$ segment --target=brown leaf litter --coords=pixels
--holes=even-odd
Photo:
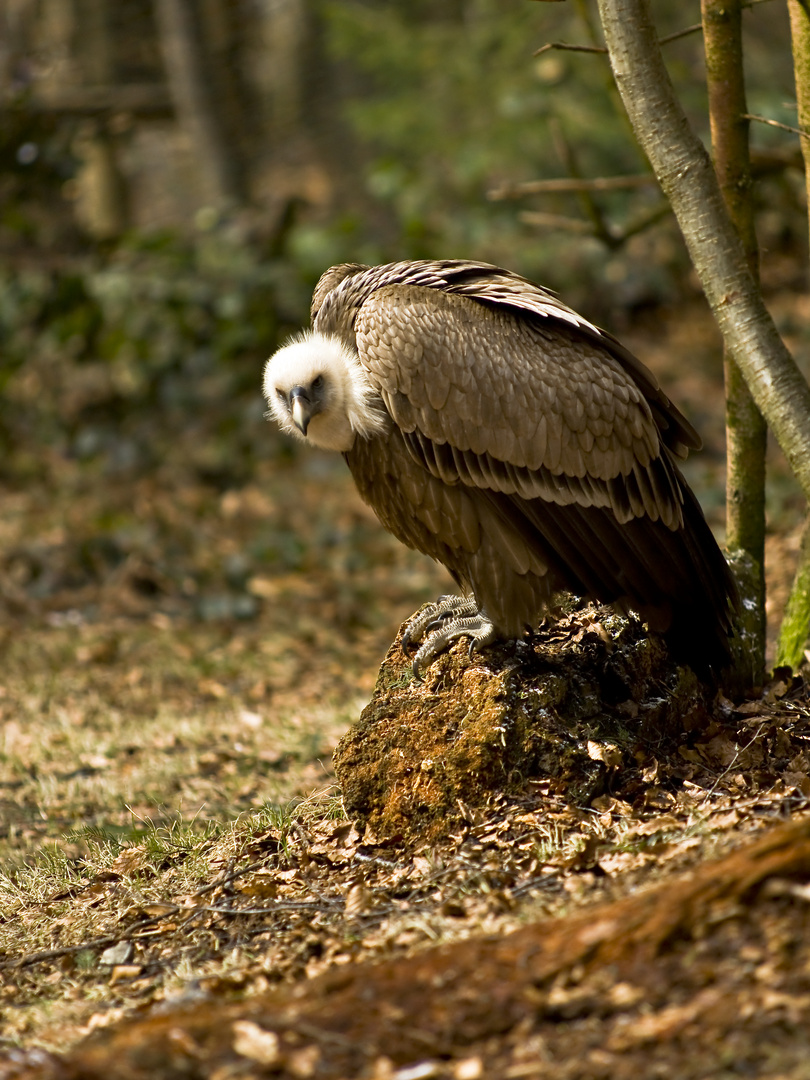
[[[329,972],[302,986],[264,994],[236,1003],[203,999],[122,1024],[91,1039],[64,1057],[20,1053],[17,1069],[11,1060],[3,1076],[29,1080],[85,1080],[113,1076],[122,1080],[166,1080],[193,1077],[343,1077],[396,1078],[480,1076],[578,1078],[606,1076],[806,1075],[806,1033],[810,1019],[810,822],[806,819],[773,829],[745,849],[662,886],[558,919],[532,924],[501,938],[477,938],[386,963],[354,965]]]
[[[10,1049],[0,1060],[2,1080],[91,1080],[104,1074],[122,1078],[355,1077],[373,1080],[539,1076],[555,1078],[736,1075],[805,1076],[805,1029],[810,1019],[808,752],[810,745],[810,696],[803,680],[784,672],[746,702],[709,701],[691,676],[670,666],[659,643],[629,620],[591,608],[568,614],[519,651],[499,650],[469,660],[461,646],[432,666],[423,685],[407,677],[407,660],[395,645],[385,660],[372,704],[336,752],[337,766],[355,822],[331,819],[326,807],[247,834],[216,876],[193,892],[125,906],[110,937],[75,946],[95,953],[112,989],[109,1007],[89,1023],[90,1037],[62,1055]],[[233,956],[229,970],[202,966],[182,996],[160,1000],[160,972],[186,949]],[[89,881],[71,897],[73,905],[102,903],[138,866],[138,850],[129,848],[114,863],[107,884]],[[5,963],[10,979],[58,961],[56,952]],[[795,822],[772,828],[780,816],[793,814]],[[430,756],[431,770],[414,766]]]

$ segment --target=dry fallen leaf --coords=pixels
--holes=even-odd
[[[123,876],[131,874],[137,870],[142,870],[146,855],[144,846],[140,844],[126,847],[119,853],[111,865],[110,870],[115,873]]]
[[[307,1080],[315,1074],[321,1054],[320,1049],[315,1045],[305,1047],[290,1054],[287,1063],[287,1067],[291,1074],[295,1077]]]
[[[141,965],[125,964],[117,964],[111,970],[109,982],[111,986],[117,983],[135,978],[140,975],[143,969]]]
[[[236,882],[234,886],[237,891],[247,896],[256,898],[273,899],[278,895],[278,884],[274,873],[260,870],[243,879]]]
[[[373,906],[374,896],[361,881],[351,886],[346,896],[345,907],[345,914],[348,916],[355,916],[369,911]]]
[[[232,1026],[234,1051],[241,1056],[266,1066],[279,1064],[281,1055],[279,1037],[275,1032],[270,1031],[251,1021],[243,1020],[233,1022]]]
[[[610,768],[618,768],[622,763],[622,754],[620,749],[614,745],[588,740],[587,745],[588,754],[591,759],[601,761]]]
[[[452,1073],[454,1080],[479,1080],[484,1074],[484,1067],[482,1059],[477,1056],[461,1060],[455,1064]]]

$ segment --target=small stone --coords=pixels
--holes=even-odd
[[[133,950],[133,946],[131,942],[127,941],[121,941],[103,950],[99,957],[98,961],[99,965],[113,967],[126,964],[132,956]]]

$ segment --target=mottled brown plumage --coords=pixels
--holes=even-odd
[[[654,375],[616,340],[590,324],[547,291],[514,274],[489,265],[462,261],[421,261],[366,267],[347,263],[325,272],[312,297],[312,334],[282,349],[268,363],[264,385],[273,413],[285,429],[316,444],[343,451],[360,492],[386,528],[406,544],[442,562],[475,605],[449,607],[444,626],[421,653],[423,660],[465,631],[479,643],[518,636],[539,619],[553,593],[562,588],[639,611],[652,627],[665,633],[676,655],[704,671],[725,665],[735,592],[727,565],[676,462],[701,443],[695,431],[659,387]]]

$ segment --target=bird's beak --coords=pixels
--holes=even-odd
[[[309,397],[304,388],[300,386],[295,386],[290,392],[290,410],[292,419],[294,423],[305,437],[307,433],[307,429],[313,414],[312,406]]]

